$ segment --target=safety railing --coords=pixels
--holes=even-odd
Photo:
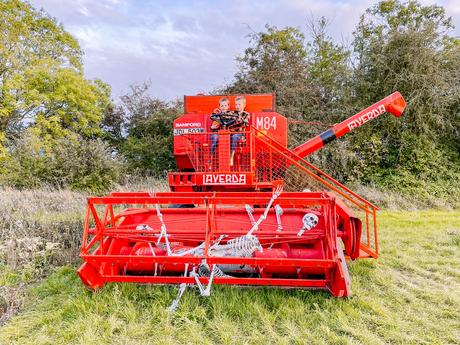
[[[223,172],[230,171],[247,172],[253,174],[253,182],[262,186],[283,184],[286,191],[298,192],[307,191],[319,192],[328,191],[344,199],[345,204],[357,210],[364,220],[361,242],[362,246],[362,256],[378,257],[378,246],[376,213],[378,207],[351,190],[327,174],[264,133],[251,126],[246,132],[232,132],[226,131],[188,134],[184,135],[187,141],[186,151],[193,165],[196,172]]]
[[[225,131],[187,134],[182,135],[186,140],[186,145],[185,150],[196,172],[238,171],[241,172],[251,172],[252,145],[250,144],[251,130],[239,132],[233,132]]]
[[[255,162],[254,180],[258,183],[262,183],[283,181],[286,190],[298,192],[305,191],[323,191],[327,190],[344,199],[345,203],[356,210],[364,216],[363,228],[361,242],[361,246],[362,256],[378,257],[378,244],[376,214],[378,207],[351,190],[327,174],[270,137],[252,126],[253,141],[256,148],[254,156]]]

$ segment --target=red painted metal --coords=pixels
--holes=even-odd
[[[237,95],[196,95],[192,96],[184,96],[184,113],[192,113],[211,114],[217,107],[221,98],[225,97],[229,98],[231,104],[234,104]],[[259,112],[276,111],[275,94],[251,94],[249,95],[244,95],[246,99],[246,106],[245,110],[251,113]]]
[[[190,273],[204,266],[217,268],[226,274],[214,277],[213,284],[258,285],[327,289],[336,297],[350,296],[350,281],[345,260],[378,256],[376,212],[378,208],[304,159],[308,154],[386,111],[400,117],[406,104],[400,93],[395,93],[293,150],[287,149],[287,122],[285,117],[275,112],[273,95],[246,95],[251,116],[250,126],[244,130],[232,153],[231,143],[234,132],[224,131],[211,133],[209,115],[220,96],[185,96],[185,114],[174,121],[174,153],[179,171],[168,175],[171,192],[115,192],[103,197],[91,197],[88,201],[81,253],[84,263],[77,272],[88,289],[98,289],[108,282],[129,282],[163,284],[207,284],[211,278],[204,276],[191,277]],[[212,148],[212,135],[217,135],[218,139],[216,147]],[[280,186],[285,190],[278,194]]]

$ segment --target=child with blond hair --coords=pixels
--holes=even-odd
[[[236,121],[234,127],[233,125],[232,130],[236,132],[241,132],[245,131],[246,127],[249,126],[250,118],[250,114],[245,111],[246,104],[246,100],[244,96],[237,96],[235,99],[235,110],[233,113],[236,117]],[[230,165],[233,166],[234,155],[238,141],[245,141],[245,133],[237,133],[231,135],[231,148]]]
[[[230,112],[230,101],[228,97],[222,97],[219,101],[219,108],[216,108],[209,118],[212,120],[211,127],[212,132],[216,132],[227,127],[226,123],[232,121],[230,120],[236,116]],[[214,155],[218,142],[218,133],[212,133],[211,136],[211,153]]]

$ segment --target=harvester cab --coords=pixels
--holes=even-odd
[[[238,138],[232,146],[234,131],[224,129],[217,132],[211,132],[211,120],[210,115],[222,96],[207,96],[201,95],[184,97],[184,107],[185,113],[174,121],[174,154],[179,172],[169,173],[169,184],[172,191],[239,191],[272,190],[275,179],[282,184],[282,176],[267,176],[268,166],[262,167],[266,162],[262,162],[264,149],[260,144],[264,136],[271,138],[285,147],[287,146],[287,119],[275,111],[275,96],[271,94],[258,94],[256,95],[245,95],[247,110],[250,114],[249,126],[240,129]],[[236,96],[228,96],[229,102],[233,104]],[[216,143],[213,148],[213,135]]]
[[[168,175],[171,192],[153,192],[112,193],[108,196],[89,198],[82,243],[81,256],[84,261],[78,272],[84,284],[90,289],[98,289],[108,282],[130,282],[164,284],[180,284],[179,299],[186,286],[197,286],[203,296],[209,295],[212,284],[259,285],[326,289],[339,298],[351,295],[350,279],[346,259],[378,258],[378,246],[376,212],[378,208],[310,163],[304,158],[328,143],[386,112],[400,117],[405,107],[405,100],[396,92],[293,149],[287,147],[287,118],[276,112],[274,94],[245,95],[250,121],[234,141],[235,132],[226,128],[212,133],[210,116],[221,96],[186,96],[184,100],[184,114],[174,121],[174,154],[179,170]],[[228,96],[232,105],[235,96]],[[177,307],[177,299],[171,308]]]

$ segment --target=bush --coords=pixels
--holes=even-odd
[[[121,104],[108,112],[103,122],[103,127],[107,134],[107,138],[116,147],[126,166],[127,171],[131,174],[146,176],[157,176],[162,174],[166,171],[177,170],[173,154],[173,120],[183,112],[182,104],[179,100],[168,102],[152,97],[148,91],[151,83],[138,84],[132,85],[130,92],[121,97]]]
[[[70,187],[75,190],[82,190],[95,193],[101,193],[109,189],[119,179],[120,165],[112,155],[108,145],[99,139],[93,140],[86,140],[75,135],[62,138],[45,141],[29,131],[13,143],[10,149],[10,155],[4,159],[4,170],[0,178],[0,184],[21,188],[37,188],[47,185],[58,188]]]

